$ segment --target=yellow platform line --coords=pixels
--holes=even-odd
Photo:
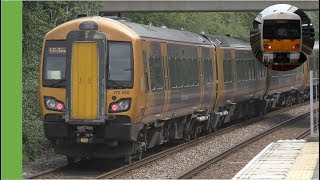
[[[309,143],[305,143],[301,151],[294,162],[287,175],[285,179],[291,180],[295,179],[296,180],[308,180],[312,178],[317,162],[319,158],[319,142],[307,142]]]

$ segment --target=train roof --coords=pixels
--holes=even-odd
[[[136,32],[140,37],[153,38],[163,40],[175,41],[182,42],[199,44],[210,45],[214,44],[215,46],[222,47],[250,47],[249,41],[247,39],[220,35],[214,35],[195,33],[186,31],[182,31],[173,29],[158,27],[140,24],[124,21],[119,21],[122,23],[126,25]]]
[[[245,38],[235,37],[219,35],[204,35],[213,42],[216,46],[221,47],[238,47],[243,48],[250,47],[249,40]]]
[[[209,45],[209,46],[213,44],[218,47],[250,47],[248,40],[241,38],[219,35],[213,35],[197,33],[166,28],[167,27],[158,27],[120,20],[105,17],[97,16],[92,17],[84,17],[75,19],[58,26],[47,33],[46,37],[54,38],[50,36],[53,32],[59,32],[53,35],[55,39],[64,38],[68,32],[67,30],[63,30],[67,27],[72,29],[76,29],[79,25],[81,23],[85,21],[92,20],[98,23],[104,24],[104,27],[112,26],[114,31],[122,31],[122,33],[126,34],[132,38],[138,36],[144,38],[159,39],[157,40],[171,41],[201,45]]]
[[[164,27],[158,27],[140,24],[124,21],[118,21],[129,27],[133,30],[141,37],[157,39],[162,40],[174,41],[181,42],[197,44],[211,45],[211,42],[200,35],[199,34],[186,31],[181,31]]]
[[[291,20],[301,20],[301,17],[298,15],[292,12],[273,12],[271,13],[270,13],[262,17],[263,20],[278,20],[276,19],[282,20],[286,19]]]

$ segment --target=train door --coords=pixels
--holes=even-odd
[[[224,72],[225,74],[224,58],[224,53],[223,49],[219,48],[216,48],[216,69],[218,82],[217,91],[216,102],[216,106],[222,106],[225,98],[224,97],[225,81]]]
[[[203,104],[205,94],[203,93],[205,93],[204,89],[205,91],[204,78],[203,62],[202,48],[201,47],[197,47],[199,63],[199,75],[200,91],[200,106],[204,105]]]
[[[149,68],[149,63],[148,59],[150,55],[150,50],[148,49],[148,45],[146,41],[144,40],[142,40],[141,43],[142,52],[143,64],[143,72],[145,91],[144,89],[145,97],[143,107],[143,108],[141,112],[141,118],[145,117],[145,111],[147,106],[146,105],[151,103],[149,102],[151,102],[148,97],[148,93],[150,89],[149,85],[150,85]]]
[[[211,49],[208,47],[203,47],[202,50],[202,58],[203,78],[204,93],[203,104],[208,108],[213,106],[215,97],[215,83],[214,66],[212,48]]]
[[[163,67],[164,81],[164,104],[162,117],[164,118],[168,116],[166,113],[168,112],[170,101],[170,94],[168,70],[168,62],[167,47],[166,43],[161,43],[161,55],[163,63]]]
[[[231,48],[223,48],[223,62],[224,80],[224,94],[223,94],[225,98],[223,104],[224,102],[224,104],[233,100],[233,67],[232,63],[233,63],[231,55]]]
[[[218,91],[218,84],[219,86],[218,79],[219,79],[218,76],[218,68],[217,70],[218,65],[217,63],[216,48],[214,47],[212,48],[210,48],[210,56],[212,59],[213,65],[212,63],[213,73],[213,87],[212,96],[213,98],[211,104],[214,105],[216,104],[217,95]]]
[[[231,69],[233,81],[232,85],[233,83],[233,89],[232,98],[234,102],[235,100],[235,98],[237,94],[236,95],[237,91],[237,72],[238,74],[236,67],[237,67],[236,60],[236,51],[237,50],[233,49],[231,51],[232,71]],[[248,68],[247,70],[249,70]]]
[[[66,58],[67,56],[66,75],[67,84],[66,89],[66,121],[70,123],[74,122],[78,123],[82,121],[97,122],[104,122],[106,98],[105,90],[106,68],[106,39],[103,33],[95,31],[71,31],[67,36]]]

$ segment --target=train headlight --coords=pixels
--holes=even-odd
[[[54,99],[50,99],[50,98],[46,100],[46,107],[50,109],[53,109],[55,107],[56,101]]]
[[[46,108],[49,110],[58,111],[64,111],[64,103],[60,101],[59,101],[53,97],[49,97],[45,96],[44,99]]]
[[[131,103],[131,99],[121,99],[115,102],[110,104],[109,111],[110,112],[121,112],[128,111],[130,109]]]
[[[268,44],[265,44],[265,48],[269,50],[273,49],[272,48],[272,46]]]

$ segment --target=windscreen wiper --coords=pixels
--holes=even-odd
[[[125,86],[122,84],[121,84],[118,82],[114,80],[109,79],[108,82],[107,86],[108,85],[109,87],[109,83],[110,81],[113,85],[111,86],[114,88],[121,89]]]
[[[63,79],[57,80],[53,80],[53,82],[51,84],[52,87],[60,87],[65,84],[62,83],[66,82],[66,80],[64,77]]]

